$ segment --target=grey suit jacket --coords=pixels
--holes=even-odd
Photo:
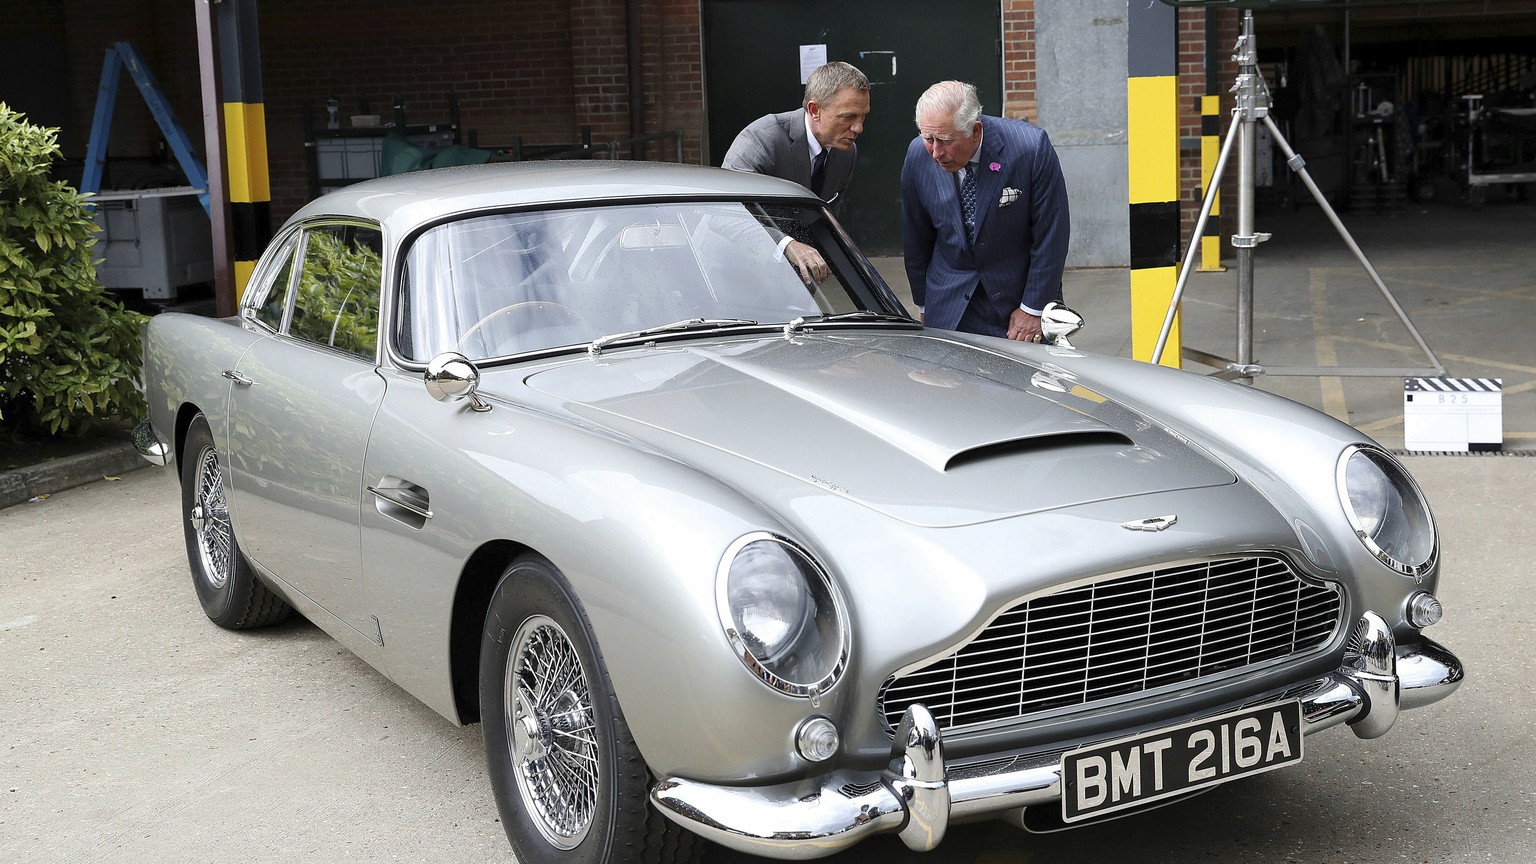
[[[1050,300],[1062,301],[1062,280],[1070,232],[1067,193],[1058,158],[1044,130],[1027,122],[983,115],[978,181],[975,243],[970,242],[963,227],[956,175],[944,171],[928,154],[920,137],[911,141],[901,174],[904,261],[914,303],[923,307],[925,324],[955,330],[975,290],[985,290],[989,335],[1005,335],[1009,314],[1022,305],[1040,311]]]
[[[811,189],[811,166],[804,108],[760,117],[740,132],[725,155],[722,166],[728,169],[764,174],[789,180]],[[821,188],[811,190],[826,202],[840,197],[850,184],[856,161],[856,148],[847,152],[832,148],[829,152]]]

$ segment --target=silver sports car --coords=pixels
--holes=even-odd
[[[452,723],[482,723],[493,792],[520,862],[686,862],[711,842],[786,860],[825,856],[887,831],[915,849],[935,848],[952,822],[992,817],[1040,830],[1099,819],[1303,761],[1306,736],[1344,724],[1362,738],[1386,734],[1401,711],[1445,698],[1463,679],[1458,659],[1422,632],[1439,619],[1437,528],[1414,480],[1391,455],[1348,425],[1253,388],[1072,348],[1078,316],[1050,308],[1043,345],[929,330],[913,320],[821,203],[797,184],[688,165],[586,162],[493,165],[422,172],[354,185],[311,202],[286,223],[257,265],[233,319],[158,314],[145,332],[149,421],[134,433],[140,450],[178,480],[192,581],[207,616],[224,628],[260,627],[297,610]]]

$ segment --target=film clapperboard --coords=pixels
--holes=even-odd
[[[1404,378],[1404,442],[1406,450],[1453,452],[1499,451],[1502,447],[1502,378]]]

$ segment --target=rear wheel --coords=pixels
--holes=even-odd
[[[186,547],[194,584],[200,603],[209,619],[219,626],[229,629],[246,629],[277,623],[290,613],[289,605],[259,580],[240,552],[230,520],[220,457],[206,419],[199,414],[189,427],[181,461],[182,511]]]
[[[479,693],[488,767],[502,821],[520,864],[678,864],[698,860],[705,842],[661,815],[648,801],[650,775],[623,718],[586,616],[558,569],[538,556],[523,556],[510,566],[492,595],[482,642]]]

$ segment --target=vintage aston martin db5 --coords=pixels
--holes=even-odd
[[[929,330],[913,319],[820,201],[790,182],[693,166],[579,161],[434,170],[357,184],[319,198],[290,218],[256,266],[234,318],[155,315],[144,336],[149,420],[134,433],[140,450],[178,480],[191,578],[206,615],[223,628],[259,627],[297,610],[452,723],[482,723],[492,786],[510,839],[521,862],[686,861],[709,842],[788,860],[827,855],[883,831],[930,850],[954,821],[994,818],[1041,830],[1098,819],[1299,762],[1306,736],[1345,724],[1363,738],[1387,733],[1401,711],[1448,696],[1464,675],[1457,657],[1421,632],[1439,619],[1437,528],[1416,483],[1394,457],[1350,426],[1254,388],[1072,347],[1081,318],[1062,306],[1048,310],[1043,345]]]

